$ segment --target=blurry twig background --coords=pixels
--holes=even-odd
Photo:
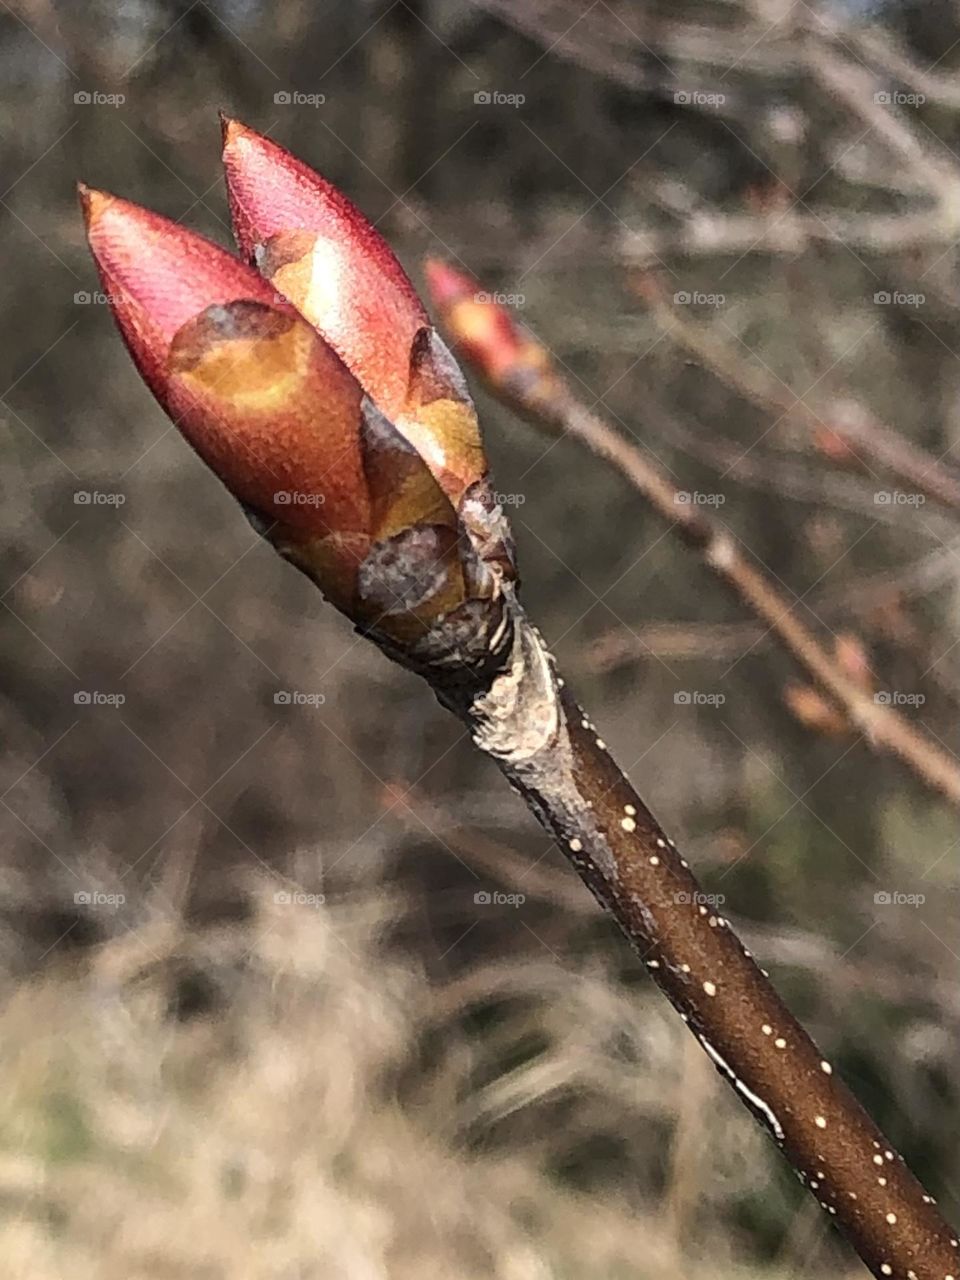
[[[98,296],[73,197],[77,177],[128,196],[227,242],[215,111],[221,107],[292,147],[372,215],[416,278],[427,254],[475,275],[545,347],[580,396],[736,537],[849,674],[954,759],[960,686],[958,474],[960,163],[960,16],[949,0],[877,4],[399,0],[368,3],[6,0],[0,3],[6,340],[1,355],[5,716],[0,1041],[6,1087],[0,1110],[0,1248],[16,1276],[225,1276],[766,1277],[858,1274],[755,1129],[700,1061],[548,842],[416,680],[386,664],[260,543],[142,389]],[[795,666],[602,460],[540,435],[481,393],[488,450],[518,538],[527,599],[618,758],[685,842],[730,915],[835,1064],[955,1218],[960,1166],[945,1116],[957,1112],[957,814],[798,689]]]

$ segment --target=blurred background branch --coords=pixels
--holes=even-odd
[[[834,701],[831,709],[812,688],[788,686],[786,701],[799,719],[815,728],[856,731],[868,746],[894,755],[929,786],[960,806],[960,766],[953,755],[908,723],[876,688],[879,679],[856,636],[836,637],[832,655],[799,613],[809,614],[822,628],[822,620],[803,598],[788,599],[725,523],[706,514],[698,499],[715,506],[720,496],[680,490],[648,454],[625,438],[575,394],[568,381],[557,375],[546,348],[521,332],[505,309],[487,299],[493,296],[468,277],[436,262],[429,264],[434,294],[452,336],[476,371],[500,397],[557,441],[570,436],[619,469],[656,513],[766,626],[734,660],[735,664],[768,634],[773,634],[810,679]],[[860,433],[908,483],[922,462],[911,447],[888,432],[877,441],[877,430]],[[936,480],[936,463],[930,458],[921,474],[927,489],[951,497],[949,477]],[[662,326],[671,332],[663,316],[667,305],[652,287],[645,288]],[[746,374],[727,375],[737,388],[756,389]],[[717,355],[713,363],[728,371],[730,362]],[[696,341],[686,332],[680,338],[689,349]]]

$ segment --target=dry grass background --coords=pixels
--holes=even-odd
[[[402,908],[397,896],[383,895],[324,911],[277,909],[263,884],[253,891],[265,904],[248,926],[179,935],[164,921],[90,953],[84,961],[22,985],[2,1013],[3,1072],[0,1248],[10,1277],[176,1278],[495,1276],[504,1280],[637,1276],[733,1277],[790,1275],[817,1232],[811,1213],[803,1213],[780,1264],[757,1270],[736,1262],[741,1243],[724,1222],[745,1196],[769,1193],[766,1146],[656,1001],[624,991],[600,961],[508,964],[491,959],[440,985],[381,941]],[[171,980],[201,984],[203,1006],[171,1019]],[[660,1177],[667,1171],[660,1203],[636,1204],[632,1175]],[[705,1251],[700,1263],[689,1257],[694,1241]]]
[[[146,396],[102,306],[73,302],[95,284],[73,198],[76,177],[124,193],[227,242],[214,113],[221,106],[293,147],[375,216],[415,277],[424,253],[456,255],[491,284],[526,296],[522,317],[689,490],[725,491],[724,519],[797,594],[810,589],[824,632],[853,629],[892,688],[924,691],[923,723],[955,751],[958,701],[956,523],[932,509],[875,512],[873,476],[838,467],[787,421],[776,428],[661,337],[627,281],[624,230],[668,235],[676,219],[757,209],[771,165],[818,209],[908,209],[911,180],[855,143],[861,129],[801,78],[783,16],[728,79],[738,118],[676,108],[658,60],[679,14],[715,48],[742,6],[599,4],[551,48],[581,11],[564,4],[306,3],[9,0],[0,4],[6,340],[0,353],[4,768],[0,785],[0,1255],[10,1276],[396,1280],[419,1275],[531,1280],[859,1275],[767,1142],[709,1068],[549,842],[413,678],[391,668],[264,547]],[[823,1047],[945,1205],[957,1204],[957,977],[956,814],[858,741],[811,734],[782,704],[794,668],[774,646],[758,643],[728,672],[745,617],[615,476],[567,442],[552,448],[484,397],[482,412],[499,487],[522,496],[515,520],[528,601],[610,745]],[[960,373],[953,241],[878,259],[816,244],[796,254],[749,255],[723,281],[727,307],[697,321],[738,339],[800,392],[821,378],[830,398],[856,394],[937,456],[956,444]],[[883,30],[946,76],[956,62],[957,12],[946,3],[886,7]],[[923,269],[930,300],[922,315],[870,306],[877,275],[895,285]],[[716,291],[729,259],[669,256],[684,288]],[[948,150],[960,148],[954,107],[938,104],[923,119]],[[877,888],[926,892],[923,910],[876,908]],[[709,457],[718,441],[758,466],[750,482]],[[476,89],[522,90],[524,109],[477,107]],[[274,105],[286,88],[327,94],[323,110]],[[678,689],[725,692],[724,708],[677,706]],[[122,707],[76,705],[78,689],[125,693]],[[78,89],[126,94],[120,108],[73,103]],[[123,494],[122,508],[76,505],[78,489]],[[784,143],[784,106],[808,120],[801,144]],[[277,705],[281,689],[324,695],[321,707]],[[477,905],[476,892],[523,893],[521,907]],[[125,895],[116,908],[78,905],[77,892]],[[326,897],[319,910],[274,900],[296,892]],[[786,475],[803,478],[803,499],[780,493]],[[907,588],[875,590],[891,574]]]

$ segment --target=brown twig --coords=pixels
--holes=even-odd
[[[637,35],[631,40],[632,30],[608,4],[598,7],[591,23],[580,26],[585,12],[572,0],[530,0],[524,5],[511,4],[509,0],[473,0],[477,4],[561,56],[633,89],[671,91],[711,75],[719,78],[735,67],[740,71],[785,80],[794,70],[794,51],[790,39],[779,36],[780,23],[753,30],[747,23],[722,29],[706,23],[673,19],[651,10],[642,15],[643,42]]]
[[[592,725],[555,674],[553,660],[509,593],[510,647],[486,693],[434,686],[441,700],[467,722],[478,747],[493,758],[561,846],[595,897],[608,909],[715,1065],[770,1134],[826,1211],[835,1219],[875,1276],[943,1280],[960,1272],[960,1243],[924,1192],[778,996],[616,764]],[[649,501],[782,639],[808,672],[832,694],[873,742],[899,754],[924,778],[960,803],[960,777],[951,760],[848,681],[769,583],[743,556],[733,536],[678,499],[678,491],[659,469],[574,397],[538,342],[519,330],[502,310],[477,301],[474,283],[441,263],[429,264],[432,291],[467,357],[504,398],[552,431],[573,434],[622,469]]]
[[[848,445],[857,457],[892,474],[914,490],[955,511],[960,511],[960,477],[945,468],[937,459],[876,419],[858,404],[848,403],[825,418],[813,410],[801,397],[795,395],[771,372],[742,358],[729,344],[716,339],[699,326],[677,315],[679,308],[671,307],[661,286],[649,275],[645,275],[638,288],[660,328],[675,342],[713,372],[724,385],[766,411],[800,423],[813,433],[828,428]]]
[[[877,490],[865,477],[852,471],[827,470],[794,459],[783,453],[761,453],[756,449],[749,452],[714,428],[706,432],[697,422],[687,423],[666,411],[652,390],[644,388],[643,393],[646,423],[654,433],[689,456],[697,458],[725,477],[731,477],[744,486],[785,496],[797,502],[842,509],[892,527],[904,528],[906,509],[902,506],[876,503]],[[925,517],[923,532],[944,545],[956,535],[955,517],[931,510]]]
[[[555,403],[554,426],[573,435],[622,471],[664,519],[670,520],[687,543],[699,550],[706,564],[723,579],[778,638],[806,673],[839,704],[850,722],[873,748],[895,755],[921,779],[960,807],[960,770],[954,758],[931,741],[890,706],[876,702],[872,694],[846,676],[815,635],[797,616],[793,605],[749,559],[732,533],[691,504],[680,502],[678,489],[644,454],[601,419],[569,396]]]
[[[612,914],[655,979],[721,1073],[769,1133],[827,1213],[834,1218],[875,1276],[943,1280],[960,1272],[960,1245],[933,1202],[776,994],[768,980],[696,881],[685,861],[610,756],[592,723],[565,689],[540,638],[513,602],[511,651],[487,691],[471,697],[435,686],[441,700],[465,719],[479,748],[492,757],[559,843],[595,897]]]
[[[857,51],[883,71],[892,83],[902,82],[912,90],[923,95],[926,101],[953,111],[960,109],[960,88],[955,75],[924,68],[905,54],[894,42],[890,31],[875,26],[840,27],[836,34],[839,43]]]
[[[570,435],[618,468],[660,516],[700,555],[704,562],[776,636],[812,680],[831,697],[872,748],[896,756],[924,782],[960,807],[960,768],[956,759],[907,722],[892,706],[878,702],[861,684],[849,678],[815,635],[798,617],[794,606],[747,555],[731,531],[690,501],[655,462],[578,399],[568,382],[556,372],[545,349],[533,336],[520,332],[502,308],[474,301],[477,288],[465,277],[440,263],[431,265],[432,287],[455,337],[460,339],[462,353],[500,396],[537,425],[559,435]],[[942,485],[945,493],[953,481],[944,476]],[[903,442],[908,460],[914,448]]]
[[[808,40],[805,45],[803,61],[814,82],[820,86],[851,115],[864,123],[881,143],[898,157],[900,163],[913,173],[928,193],[945,229],[957,227],[958,170],[945,148],[934,151],[923,136],[896,113],[892,111],[879,99],[890,87],[853,57],[837,53],[820,40]]]
[[[623,257],[633,267],[647,267],[661,264],[669,257],[769,255],[795,256],[814,246],[844,247],[864,253],[885,254],[953,244],[957,236],[957,225],[946,221],[938,209],[898,214],[848,214],[837,210],[815,216],[791,211],[766,214],[736,213],[703,213],[692,216],[679,230],[625,231],[620,240]]]
[[[623,662],[652,654],[677,659],[691,658],[730,661],[765,641],[771,633],[759,623],[699,624],[676,622],[661,622],[641,626],[633,636],[623,634],[622,629],[613,629],[600,635],[589,646],[588,653],[599,669],[614,667]],[[918,560],[893,570],[883,570],[866,576],[857,583],[827,588],[815,596],[810,609],[817,617],[841,608],[846,615],[867,613],[894,599],[922,596],[955,577],[960,539],[951,544],[927,553]]]
[[[960,807],[960,770],[954,758],[911,725],[891,706],[876,702],[870,693],[846,676],[814,634],[796,615],[792,604],[748,558],[734,536],[692,504],[680,502],[680,491],[642,452],[565,390],[554,394],[549,403],[530,401],[523,406],[541,422],[581,440],[594,452],[616,465],[662,517],[670,521],[688,544],[698,549],[705,563],[736,592],[740,599],[766,624],[815,683],[831,695],[871,747],[898,757],[923,781]]]

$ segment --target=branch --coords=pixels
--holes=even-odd
[[[765,214],[699,212],[691,216],[678,231],[624,231],[619,242],[624,259],[634,267],[652,267],[672,256],[743,256],[749,254],[774,254],[793,257],[818,244],[875,254],[901,253],[930,246],[951,246],[958,236],[957,219],[947,219],[939,208],[894,214],[848,214],[835,210],[812,216],[793,211]]]
[[[703,561],[778,638],[811,679],[830,696],[871,747],[899,758],[920,779],[960,808],[960,769],[955,758],[906,721],[891,705],[876,702],[871,694],[845,674],[815,635],[795,614],[794,606],[746,556],[732,532],[691,503],[655,463],[576,398],[568,383],[556,373],[543,346],[530,336],[520,334],[503,308],[474,300],[477,288],[459,273],[439,263],[430,264],[432,286],[455,336],[461,337],[461,351],[502,398],[550,433],[573,436],[619,469],[661,517],[697,552]]]
[[[675,314],[677,310],[668,304],[662,287],[650,276],[645,276],[638,289],[661,329],[676,343],[698,359],[727,386],[764,410],[800,422],[814,433],[827,427],[844,441],[858,458],[866,459],[889,472],[917,491],[955,511],[960,511],[960,477],[948,470],[935,458],[888,426],[878,421],[857,403],[848,403],[842,412],[833,413],[827,422],[766,369],[742,359],[730,345],[715,339],[697,325]]]
[[[820,41],[809,41],[805,49],[804,62],[811,76],[834,100],[866,125],[887,148],[898,156],[901,165],[913,172],[938,207],[943,225],[956,227],[958,186],[957,164],[948,160],[945,147],[935,153],[915,128],[911,128],[901,116],[884,105],[882,100],[885,90],[889,98],[889,86],[853,58],[836,54]]]
[[[652,391],[643,388],[647,424],[655,433],[688,455],[698,459],[725,476],[732,476],[742,485],[782,495],[798,502],[843,509],[868,518],[873,522],[904,528],[904,507],[876,503],[876,489],[867,487],[867,478],[851,471],[837,472],[794,461],[784,454],[759,454],[757,450],[745,452],[743,446],[713,430],[707,432],[696,423],[691,426],[664,410]],[[956,535],[956,521],[951,516],[930,511],[925,518],[923,531],[944,545]]]
[[[555,663],[507,586],[497,643],[508,625],[512,634],[490,683],[472,691],[461,682],[452,696],[433,680],[438,697],[467,723],[477,746],[494,760],[560,845],[598,901],[609,910],[654,978],[721,1073],[772,1137],[825,1210],[835,1219],[875,1276],[941,1280],[960,1271],[960,1244],[921,1187],[796,1020],[693,876],[688,865],[612,759],[591,722],[555,674]],[[866,716],[874,742],[884,729],[896,750],[958,802],[960,781],[952,762],[848,683],[765,580],[741,558],[736,542],[687,505],[676,503],[677,491],[661,472],[574,398],[552,369],[542,346],[518,332],[503,311],[471,301],[476,290],[457,273],[433,262],[428,273],[434,293],[469,356],[504,397],[546,426],[575,434],[622,469],[652,503],[768,623],[809,670],[854,715]]]
[[[901,82],[922,95],[929,102],[953,111],[960,109],[960,87],[954,74],[926,70],[897,47],[889,30],[874,26],[851,26],[839,26],[836,36],[839,46],[857,49],[885,72],[892,83]]]
[[[644,625],[634,635],[623,635],[622,629],[612,629],[599,635],[587,649],[598,669],[607,669],[628,660],[653,654],[676,659],[692,658],[731,661],[764,641],[769,633],[756,623],[701,624],[663,622]],[[960,551],[960,538],[927,554],[917,560],[893,570],[882,570],[866,576],[856,583],[830,587],[818,592],[811,607],[816,616],[838,610],[861,615],[896,600],[921,597],[956,577],[957,556]]]
[[[568,59],[629,88],[673,92],[710,74],[721,79],[733,69],[783,81],[797,70],[792,43],[779,35],[780,23],[753,26],[746,22],[727,27],[687,21],[675,21],[651,10],[640,15],[640,28],[628,26],[609,5],[598,6],[589,23],[580,24],[586,15],[581,6],[568,0],[530,0],[519,7],[508,0],[473,0],[476,5],[524,33],[557,56]],[[634,32],[642,28],[643,40]],[[630,24],[638,22],[635,11]]]
[[[439,697],[469,725],[476,745],[495,761],[561,846],[594,896],[611,913],[647,968],[718,1069],[790,1161],[802,1181],[841,1228],[876,1277],[913,1276],[918,1280],[942,1280],[960,1272],[957,1240],[926,1193],[775,992],[768,979],[705,894],[682,857],[608,753],[594,727],[555,674],[553,660],[512,596],[508,603],[514,638],[501,668],[488,687],[468,699],[454,699],[435,685]]]

